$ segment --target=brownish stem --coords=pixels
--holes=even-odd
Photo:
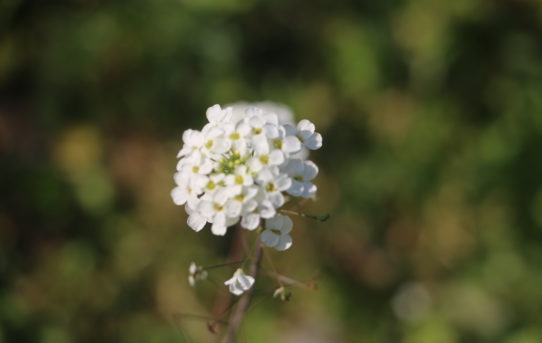
[[[252,296],[254,287],[253,287],[243,294],[241,298],[238,302],[230,318],[230,324],[223,338],[222,343],[231,343],[235,342],[236,335],[248,307]],[[260,264],[262,256],[263,248],[261,244],[257,241],[256,245],[253,258],[250,267],[250,275],[256,279],[260,268]]]
[[[243,245],[243,235],[246,230],[242,230],[239,225],[236,228],[234,237],[231,246],[227,261],[237,261],[242,259],[244,250]],[[231,299],[231,294],[228,292],[219,292],[215,301],[213,312],[213,316],[216,318],[222,319],[225,315],[230,303]]]

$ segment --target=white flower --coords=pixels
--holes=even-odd
[[[224,125],[225,135],[226,138],[231,141],[231,145],[234,151],[238,152],[239,154],[244,155],[249,147],[248,146],[247,138],[250,138],[251,127],[244,121],[240,121],[235,124],[231,124]]]
[[[200,131],[194,130],[189,129],[184,132],[182,137],[184,145],[182,149],[178,153],[177,157],[181,157],[190,153],[199,150],[203,146],[204,140],[204,136]]]
[[[186,208],[186,212],[190,215],[189,216],[187,220],[187,223],[193,230],[197,232],[201,231],[207,222],[207,219],[199,212],[187,204]]]
[[[238,296],[252,287],[255,281],[253,277],[249,275],[244,274],[243,270],[239,268],[235,272],[231,278],[223,283],[229,287],[229,291],[233,294]]]
[[[270,124],[266,124],[266,135],[271,141],[274,148],[281,150],[285,153],[295,153],[301,150],[302,147],[300,139],[296,135],[287,134],[286,129],[282,126],[278,126]]]
[[[265,220],[265,229],[260,235],[260,241],[268,247],[272,247],[280,251],[288,249],[292,244],[292,237],[288,234],[292,231],[293,224],[291,220],[288,216],[277,214],[273,218]]]
[[[236,167],[233,173],[226,176],[225,179],[225,184],[233,186],[251,186],[253,183],[253,178],[251,173],[249,173],[247,166],[243,165],[239,165],[241,166]]]
[[[263,186],[263,190],[266,196],[276,208],[281,207],[284,203],[284,196],[282,195],[282,191],[285,191],[290,188],[292,182],[290,178],[286,175],[278,172],[278,168],[270,168],[265,170],[258,174],[258,180]]]
[[[197,281],[201,281],[206,280],[208,275],[207,271],[200,266],[199,266],[194,262],[192,262],[189,267],[189,272],[188,281],[190,285],[190,286],[194,287]]]
[[[213,126],[204,128],[203,132],[204,136],[204,140],[203,151],[209,154],[210,157],[215,157],[228,151],[231,145],[231,141],[224,137],[224,131],[216,127]]]
[[[197,198],[198,193],[190,185],[190,180],[186,178],[182,178],[182,174],[176,173],[175,176],[178,186],[174,188],[171,192],[171,196],[173,200],[176,205],[183,205],[187,202],[193,206],[199,201],[198,196]]]
[[[315,178],[318,173],[318,167],[311,161],[303,161],[299,159],[291,159],[283,168],[286,173],[291,177],[292,181],[290,188],[287,191],[288,194],[301,197],[308,198],[316,193],[317,187],[309,181]]]
[[[217,104],[207,109],[206,115],[208,120],[210,124],[218,124],[229,121],[232,115],[232,110],[230,107],[223,109]]]
[[[206,200],[199,202],[198,210],[205,218],[206,216],[208,222],[212,223],[211,229],[214,235],[224,235],[226,232],[226,205],[227,197],[217,196],[212,201]]]
[[[315,125],[308,120],[304,119],[299,122],[296,129],[289,125],[286,125],[285,128],[289,134],[295,134],[299,139],[303,145],[307,148],[311,150],[315,150],[319,149],[322,145],[322,137],[320,133],[315,132]]]
[[[285,159],[284,155],[282,151],[277,149],[273,149],[270,153],[267,152],[268,150],[260,155],[255,156],[248,161],[248,165],[251,171],[258,172],[267,167],[274,166],[278,166],[284,163]]]

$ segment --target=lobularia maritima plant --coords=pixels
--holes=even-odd
[[[177,156],[179,159],[174,177],[177,186],[170,192],[175,204],[184,205],[188,216],[187,225],[199,233],[208,222],[213,235],[224,236],[229,228],[235,225],[239,228],[257,232],[261,244],[257,244],[250,275],[246,275],[242,268],[237,269],[231,279],[224,282],[232,294],[238,296],[250,290],[254,284],[261,255],[261,245],[283,251],[292,247],[291,231],[293,226],[292,219],[281,213],[293,213],[281,209],[287,199],[313,197],[318,189],[312,182],[319,172],[316,164],[307,159],[309,150],[319,149],[322,145],[322,136],[315,131],[315,125],[308,120],[302,120],[294,126],[291,114],[282,107],[265,103],[253,105],[235,105],[223,108],[217,104],[208,108],[206,114],[208,122],[201,130],[188,129],[182,134],[183,145]],[[207,277],[207,270],[193,263],[189,271],[189,281],[192,286]]]

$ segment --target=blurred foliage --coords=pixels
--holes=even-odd
[[[207,231],[196,234],[186,226],[184,210],[173,205],[169,196],[182,130],[203,125],[205,109],[215,103],[270,100],[290,105],[298,117],[313,120],[324,137],[324,148],[313,156],[322,170],[317,180],[320,198],[303,209],[308,213],[333,215],[326,224],[295,217],[294,247],[273,257],[282,274],[306,280],[319,271],[318,290],[293,289],[292,300],[283,304],[272,298],[271,285],[259,285],[259,296],[244,325],[241,342],[371,342],[438,343],[481,342],[532,343],[542,342],[542,158],[542,5],[538,0],[372,1],[205,0],[115,1],[83,0],[64,1],[5,0],[0,2],[0,323],[0,342],[155,342],[212,341],[205,322],[176,316],[180,313],[208,314],[218,288],[209,283],[192,290],[186,280],[188,265],[193,259],[207,266],[225,261],[232,234],[220,240]],[[232,271],[216,271],[221,278]]]

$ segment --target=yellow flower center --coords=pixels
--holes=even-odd
[[[216,187],[216,185],[213,181],[209,181],[206,186],[207,189],[212,190]]]
[[[267,184],[265,188],[267,192],[273,192],[277,190],[276,186],[272,183],[271,182]]]

